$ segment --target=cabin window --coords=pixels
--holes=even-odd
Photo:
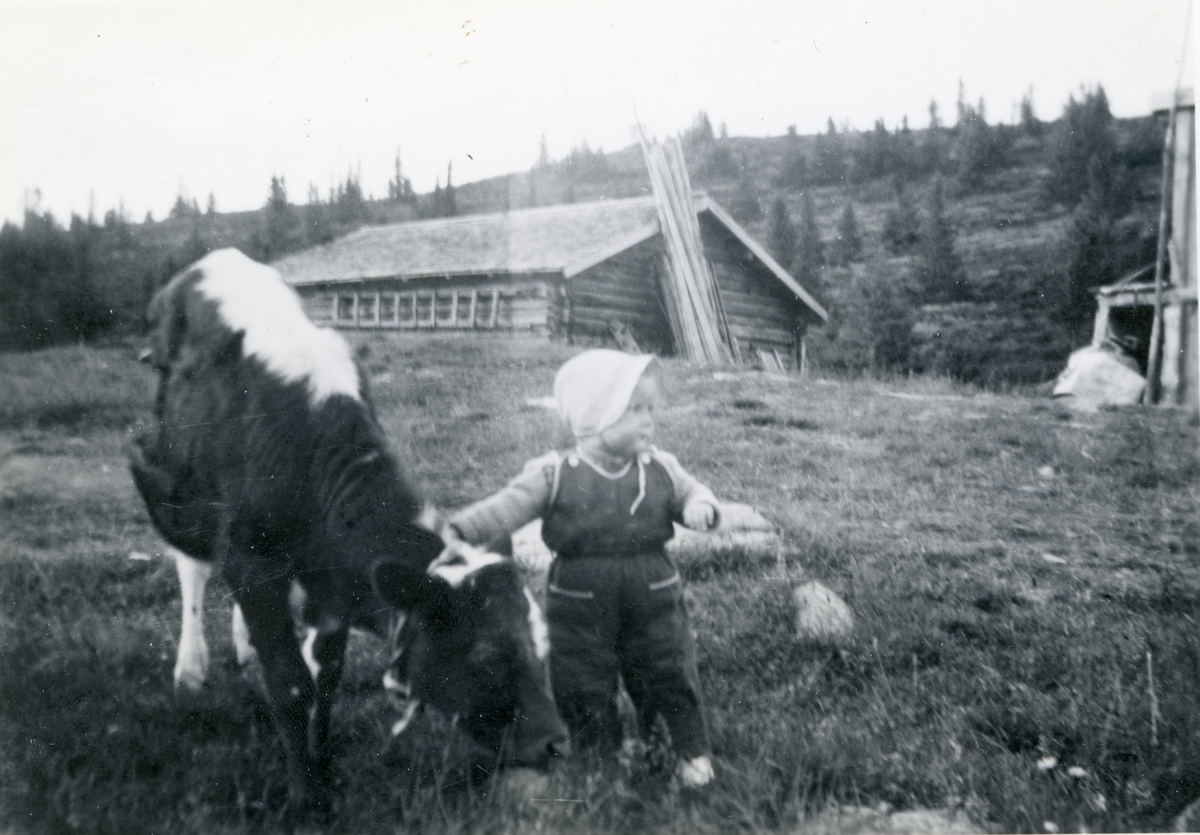
[[[475,309],[474,323],[476,328],[490,329],[495,327],[499,292],[496,288],[483,288],[478,291]]]
[[[453,327],[455,323],[457,295],[455,291],[443,292],[435,293],[435,317],[434,326],[441,328]]]
[[[455,323],[456,327],[469,329],[474,327],[478,292],[473,290],[471,291],[459,291],[457,301],[457,315]]]
[[[378,321],[381,326],[390,327],[396,327],[398,323],[397,318],[398,298],[399,294],[395,293],[383,293],[379,295],[378,310]]]
[[[416,326],[416,297],[414,293],[408,292],[397,294],[397,318],[399,326],[403,328],[411,328]]]
[[[343,293],[338,295],[336,320],[338,324],[356,324],[357,295],[353,293]]]
[[[332,314],[334,324],[345,327],[437,328],[444,329],[496,329],[501,297],[497,287],[471,290],[434,290],[403,292],[389,292],[371,291],[335,293],[332,299]]]
[[[358,297],[358,324],[363,327],[370,327],[378,325],[378,293],[371,293],[360,293]]]
[[[416,309],[415,323],[417,327],[434,327],[434,292],[416,293],[415,303]]]

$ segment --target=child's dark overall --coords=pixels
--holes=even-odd
[[[637,710],[642,734],[650,732],[657,714],[664,716],[676,752],[683,760],[708,753],[710,747],[702,709],[694,645],[678,570],[663,548],[683,510],[674,503],[675,490],[668,472],[651,454],[643,454],[618,477],[608,476],[574,454],[562,460],[555,497],[543,517],[542,538],[557,556],[550,570],[547,603],[551,645],[551,674],[556,702],[577,746],[610,750],[621,744],[621,728],[615,712],[619,673]]]

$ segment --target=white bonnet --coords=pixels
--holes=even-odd
[[[626,410],[633,392],[646,369],[656,359],[652,354],[633,355],[610,349],[592,349],[584,352],[567,361],[557,373],[554,385],[554,397],[558,411],[576,439],[597,435],[618,421]]]

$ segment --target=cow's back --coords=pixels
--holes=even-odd
[[[157,526],[179,548],[205,558],[222,512],[236,532],[240,527],[273,537],[312,540],[311,526],[321,518],[316,499],[320,478],[348,449],[386,453],[384,442],[361,390],[360,375],[347,345],[336,333],[314,326],[304,314],[298,299],[274,269],[252,261],[234,249],[213,252],[176,277],[157,293],[150,306],[152,361],[161,373],[153,427],[137,440],[133,464],[135,477]]]

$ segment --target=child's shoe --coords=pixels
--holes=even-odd
[[[678,765],[678,773],[682,786],[686,788],[701,788],[713,780],[714,776],[713,766],[710,757],[705,754],[685,761],[681,761]]]

